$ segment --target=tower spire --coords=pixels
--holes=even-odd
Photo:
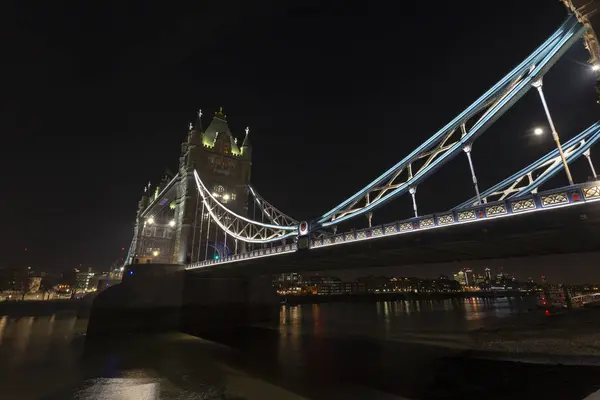
[[[202,116],[203,114],[201,109],[199,109],[197,113],[197,117],[196,121],[194,125],[194,130],[195,130],[201,133],[202,131]]]
[[[250,146],[249,135],[249,127],[246,127],[245,132],[245,137],[242,144],[242,147],[248,147]]]

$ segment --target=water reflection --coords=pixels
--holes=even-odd
[[[334,336],[352,334],[375,336],[381,339],[390,338],[409,332],[457,332],[462,333],[481,328],[501,318],[527,311],[534,307],[533,300],[526,298],[507,298],[485,299],[473,297],[464,299],[424,300],[413,301],[403,300],[372,303],[364,302],[311,304],[288,307],[282,307],[280,317],[280,331],[290,335],[301,334],[325,335]]]
[[[0,316],[0,398],[44,398],[48,393],[59,394],[50,399],[145,398],[181,398],[188,394],[211,394],[201,398],[223,398],[219,388],[239,387],[246,391],[250,375],[260,372],[294,382],[301,379],[311,379],[310,388],[317,388],[337,374],[337,378],[353,382],[358,379],[378,381],[381,377],[377,370],[398,372],[396,364],[404,358],[412,362],[423,355],[422,349],[433,344],[460,344],[460,335],[531,307],[530,303],[521,299],[483,299],[472,298],[461,300],[440,300],[333,303],[281,306],[278,331],[264,335],[242,336],[233,346],[246,346],[247,358],[233,356],[219,346],[200,341],[181,340],[144,342],[136,336],[132,344],[103,346],[92,359],[84,357],[82,341],[78,340],[85,331],[85,322],[72,316],[59,315],[19,318]],[[276,388],[253,380],[262,392]],[[261,398],[288,398],[276,394]],[[240,375],[243,368],[250,370],[252,374]],[[176,395],[170,397],[164,395],[170,391]],[[4,393],[19,394],[12,397]],[[372,398],[367,395],[358,398]]]

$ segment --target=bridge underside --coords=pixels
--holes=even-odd
[[[188,271],[188,273],[209,273],[213,275],[255,275],[294,271],[301,272],[325,270],[382,267],[501,258],[600,251],[600,202],[583,204],[580,206],[557,209],[550,213],[530,213],[504,219],[491,220],[484,224],[466,224],[421,232],[417,235],[402,235],[344,245],[334,246],[245,261]]]

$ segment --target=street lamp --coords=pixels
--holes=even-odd
[[[174,227],[176,223],[175,224],[175,220],[171,220],[169,223],[170,228],[171,227]]]
[[[535,128],[534,133],[535,135],[539,135],[538,136],[543,134],[544,132],[544,130],[542,128],[538,127],[539,128]]]
[[[153,224],[154,222],[154,218],[152,217],[150,217],[147,221],[148,224]]]
[[[154,257],[158,257],[160,253],[159,252],[158,250],[154,250],[152,253],[152,254]]]
[[[591,67],[593,72],[594,70],[595,72],[600,71],[600,63],[596,63],[598,64],[595,64]]]

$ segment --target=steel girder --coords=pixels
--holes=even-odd
[[[206,187],[200,178],[196,170],[194,170],[194,174],[196,185],[202,199],[203,205],[211,218],[221,229],[234,238],[247,243],[267,243],[279,241],[287,238],[296,237],[298,234],[298,225],[280,225],[263,223],[246,218],[233,212],[216,199]]]
[[[483,202],[488,202],[501,201],[507,199],[522,197],[536,192],[540,186],[564,168],[559,154],[558,149],[554,149],[530,165],[483,192],[480,195]],[[562,145],[567,163],[573,162],[588,151],[590,147],[600,139],[600,120]],[[453,210],[458,210],[470,208],[479,204],[477,197],[473,197],[455,207]]]
[[[271,224],[281,226],[297,226],[300,222],[283,213],[276,208],[267,201],[261,196],[256,191],[251,185],[248,185],[251,194],[253,198],[254,203],[258,206],[262,214],[267,217]]]
[[[533,83],[540,80],[554,63],[582,36],[586,29],[572,14],[556,32],[524,61],[452,121],[398,163],[357,193],[315,220],[312,227],[327,227],[372,211],[399,196],[416,189],[417,185],[462,151],[465,147],[469,146],[528,91]]]

